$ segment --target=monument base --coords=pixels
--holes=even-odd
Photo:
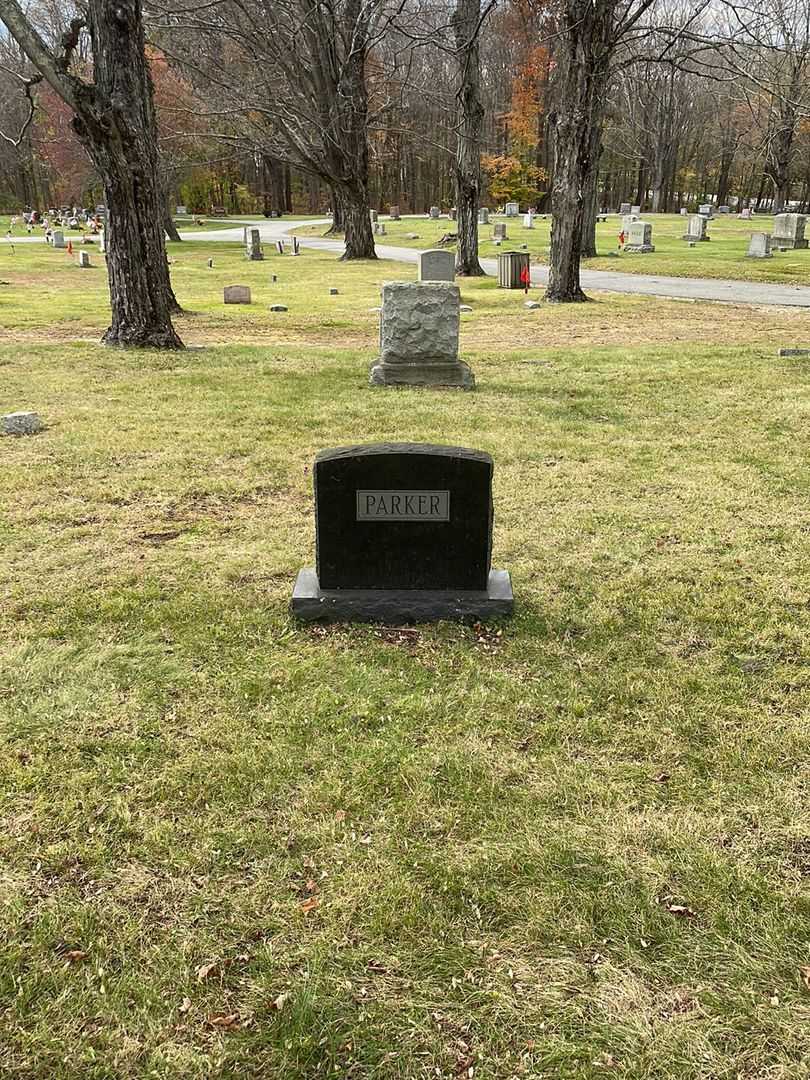
[[[473,373],[467,364],[461,361],[442,363],[391,364],[379,361],[370,368],[369,386],[417,386],[454,387],[469,390],[474,389],[475,383]]]
[[[301,621],[349,622],[353,621],[376,622],[392,625],[445,620],[475,622],[511,615],[515,606],[509,573],[503,570],[490,570],[487,590],[451,590],[321,589],[315,568],[303,568],[298,574],[291,603],[291,611]]]
[[[772,245],[782,250],[804,250],[808,248],[808,239],[797,239],[772,236]]]

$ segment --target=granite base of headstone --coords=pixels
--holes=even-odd
[[[452,387],[473,390],[475,383],[470,367],[458,358],[460,292],[458,286],[449,282],[390,282],[383,285],[380,330],[381,356],[371,368],[369,380],[371,386],[400,387]]]
[[[514,603],[509,572],[491,569],[493,517],[492,487],[493,461],[489,454],[459,447],[401,443],[385,443],[326,450],[317,455],[313,470],[316,526],[316,567],[299,571],[291,603],[292,613],[302,621],[367,621],[395,624],[443,620],[484,621],[512,614]]]

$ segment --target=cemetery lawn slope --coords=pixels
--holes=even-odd
[[[461,351],[478,378],[475,393],[367,389],[377,327],[371,305],[391,267],[341,266],[321,253],[249,265],[234,245],[177,251],[177,295],[196,315],[183,321],[183,335],[206,346],[177,355],[102,349],[89,341],[105,317],[100,283],[46,251],[3,266],[0,412],[37,408],[47,429],[33,438],[0,438],[0,906],[0,1076],[32,1080],[372,1077],[379,1080],[443,1077],[667,1080],[808,1079],[810,865],[806,768],[809,700],[810,482],[806,456],[810,371],[806,359],[777,359],[776,346],[810,338],[807,314],[723,308],[722,343],[716,307],[605,297],[577,312],[525,311],[522,298],[484,281],[462,290],[473,307]],[[312,459],[323,447],[388,440],[452,443],[488,451],[495,459],[495,565],[512,571],[517,607],[513,621],[481,627],[296,626],[287,610],[295,574],[313,561]],[[250,283],[261,303],[225,311],[221,286]],[[266,308],[278,291],[290,302],[283,322]]]

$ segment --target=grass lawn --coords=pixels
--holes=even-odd
[[[23,1080],[278,1078],[550,1080],[801,1080],[810,1076],[810,823],[808,817],[810,522],[807,456],[810,368],[802,359],[776,359],[777,346],[810,339],[810,313],[600,295],[594,304],[524,310],[523,297],[479,280],[464,284],[463,350],[479,381],[475,393],[368,390],[366,368],[375,355],[379,281],[414,276],[414,266],[344,265],[317,251],[246,263],[237,244],[175,244],[174,286],[190,314],[177,321],[186,340],[204,347],[177,355],[105,350],[94,343],[106,320],[103,270],[80,271],[61,253],[36,246],[0,259],[0,412],[34,407],[48,426],[38,437],[0,440],[0,1076]],[[389,439],[457,443],[490,451],[495,459],[495,565],[512,571],[517,615],[496,627],[298,627],[287,613],[295,573],[313,559],[312,457],[321,447]],[[252,285],[254,305],[224,308],[221,288],[232,282]]]
[[[645,214],[642,219],[652,224],[655,252],[644,255],[619,253],[618,236],[621,229],[621,217],[612,214],[606,223],[597,225],[597,244],[602,256],[583,261],[583,266],[590,269],[684,277],[695,277],[803,284],[810,284],[810,250],[775,253],[772,259],[748,259],[746,254],[751,234],[756,231],[772,232],[773,217],[763,214],[752,221],[743,221],[732,215],[715,217],[709,224],[710,241],[691,247],[681,238],[686,233],[687,219],[676,215]],[[490,215],[490,226],[480,226],[480,253],[482,257],[495,257],[499,251],[518,250],[525,244],[534,262],[546,264],[550,239],[550,216],[536,218],[533,230],[523,228],[523,218],[511,219]],[[383,216],[387,236],[378,238],[378,243],[424,249],[436,246],[439,239],[448,232],[455,232],[456,224],[448,219],[408,218],[393,223]],[[507,222],[509,239],[497,248],[492,241],[492,224],[494,220]],[[322,225],[296,229],[302,235],[322,235],[326,230]],[[408,239],[408,233],[418,233],[418,240]],[[610,251],[618,253],[617,257],[608,257]]]

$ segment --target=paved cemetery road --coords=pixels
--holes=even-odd
[[[810,307],[810,287],[727,280],[672,277],[583,270],[581,278],[584,289],[647,295],[673,299],[717,301],[740,304]],[[254,218],[243,222],[260,229],[262,241],[265,245],[286,237],[292,229],[310,225],[328,224],[327,219],[316,219],[289,221],[279,220],[257,222]],[[243,225],[231,229],[225,228],[207,232],[182,231],[183,239],[221,242],[241,242]],[[411,263],[417,262],[418,250],[378,244],[375,249],[381,258]],[[343,249],[342,242],[324,238],[300,237],[301,246],[340,253]],[[548,268],[535,264],[531,267],[534,285],[546,284]],[[495,275],[497,271],[495,259],[481,259],[482,265],[488,274]],[[13,243],[43,242],[43,237],[15,237]]]
[[[672,299],[717,301],[740,304],[810,307],[810,286],[798,286],[716,279],[704,279],[632,274],[608,271],[583,271],[580,278],[585,289],[648,295]],[[327,219],[314,219],[307,221],[268,221],[259,223],[263,243],[270,243],[283,238],[293,229],[316,224],[328,225]],[[411,263],[416,263],[418,256],[418,249],[398,247],[377,243],[376,250],[381,258]],[[184,238],[226,241],[242,240],[242,226],[237,229],[195,233],[182,233]],[[340,241],[323,238],[300,237],[301,246],[340,253],[344,248]],[[535,285],[546,284],[548,268],[534,263],[532,267],[532,280]],[[497,273],[496,259],[481,259],[483,268],[490,276]]]

